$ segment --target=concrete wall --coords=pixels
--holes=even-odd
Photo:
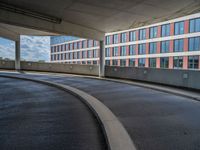
[[[86,65],[70,64],[66,64],[50,63],[46,63],[32,62],[28,62],[22,61],[21,64],[21,68],[22,70],[39,71],[55,72],[70,73],[75,74],[92,75],[97,76],[99,73],[99,67],[96,65]],[[15,65],[14,61],[6,61],[0,60],[0,69],[15,69]]]
[[[139,80],[143,81],[159,83],[163,84],[176,86],[181,87],[191,88],[196,89],[200,89],[200,71],[190,70],[181,70],[163,69],[143,68],[123,67],[116,67],[106,66],[105,69],[105,76],[108,77],[121,78],[126,79]]]

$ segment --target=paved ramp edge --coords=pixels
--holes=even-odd
[[[0,75],[0,77],[2,77],[18,79],[36,82],[39,83],[44,84],[58,88],[68,92],[81,99],[92,111],[97,118],[100,123],[103,130],[109,150],[136,150],[136,148],[132,140],[126,130],[121,123],[108,107],[107,107],[101,102],[96,98],[76,88],[69,86],[52,82],[48,81],[41,80],[24,77],[15,76],[11,75]]]

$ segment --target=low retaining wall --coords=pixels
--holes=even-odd
[[[54,72],[67,73],[77,74],[88,75],[98,76],[99,72],[99,67],[96,65],[86,65],[70,64],[66,64],[52,63],[48,63],[32,62],[28,62],[22,61],[21,64],[21,70],[38,71]],[[15,69],[15,62],[13,61],[8,61],[0,60],[0,69]]]
[[[200,71],[196,70],[179,70],[173,69],[175,70],[169,69],[164,69],[144,68],[124,67],[120,67],[106,66],[105,69],[105,76],[107,77],[118,78],[127,79],[138,80],[142,81],[159,83],[169,85],[180,87],[190,88],[195,89],[200,89]]]

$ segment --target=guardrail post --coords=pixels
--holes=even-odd
[[[100,41],[100,45],[99,56],[99,77],[104,77],[105,73],[104,75],[105,71],[105,54],[104,45],[104,41],[102,41],[104,40]]]

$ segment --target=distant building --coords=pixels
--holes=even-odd
[[[110,33],[105,34],[105,55],[106,65],[115,66],[119,66],[126,67],[124,66],[141,67],[161,68],[176,69],[200,69],[200,13],[195,14],[171,20],[137,28],[121,31]],[[64,63],[91,64],[98,64],[99,59],[98,55],[99,47],[99,42],[97,41],[85,39],[76,39],[58,43],[51,43],[51,62]]]

